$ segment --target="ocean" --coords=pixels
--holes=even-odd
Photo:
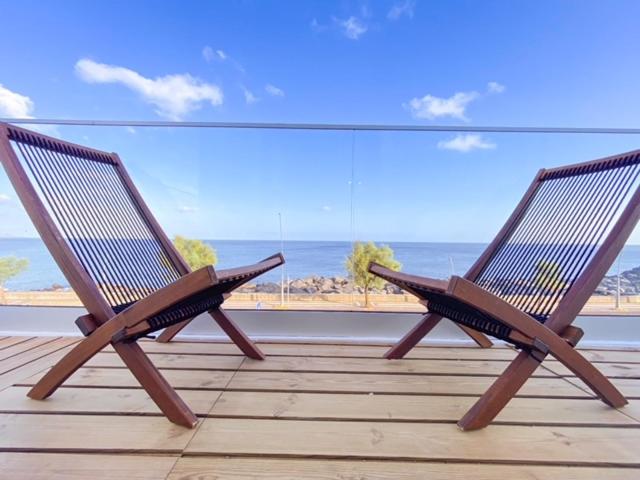
[[[479,243],[435,243],[381,242],[387,244],[394,250],[395,256],[402,264],[402,271],[437,278],[447,278],[452,274],[463,275],[483,251],[487,244]],[[347,276],[344,263],[352,247],[349,241],[288,241],[283,245],[286,261],[284,272],[291,280],[315,275],[322,276]],[[0,257],[11,256],[29,259],[29,269],[6,283],[5,288],[18,291],[47,289],[54,285],[68,286],[68,283],[40,239],[5,238],[0,240]],[[281,250],[280,242],[267,240],[205,240],[216,250],[218,258],[217,268],[230,268],[254,263]],[[622,272],[640,266],[640,245],[627,245],[619,258],[619,267]],[[280,282],[281,271],[277,269],[259,277],[259,282]],[[615,274],[618,270],[618,261],[612,268],[609,274]]]

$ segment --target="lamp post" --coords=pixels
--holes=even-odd
[[[282,216],[280,212],[278,213],[279,221],[280,243],[280,251],[284,256],[284,242],[282,224]],[[281,286],[280,305],[284,307],[284,282],[285,276],[284,267],[281,267]]]

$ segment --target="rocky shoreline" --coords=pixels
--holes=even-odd
[[[364,294],[364,289],[353,284],[348,278],[339,276],[332,277],[316,276],[312,276],[289,281],[289,294]],[[640,295],[640,266],[630,270],[622,272],[620,276],[620,295]],[[280,294],[280,283],[272,282],[254,284],[247,284],[236,291],[243,293],[257,293]],[[605,277],[595,291],[595,295],[612,296],[616,294],[617,284],[617,275]],[[381,289],[370,289],[371,294],[400,294],[404,292],[398,287],[388,283]],[[69,290],[69,286],[54,285],[40,291],[62,291]]]
[[[640,266],[620,273],[620,295],[636,295],[640,294]],[[616,294],[618,280],[616,275],[612,275],[605,277],[596,290],[594,294],[608,296]]]
[[[360,294],[364,294],[364,288],[355,285],[347,278],[338,276],[334,277],[315,276],[311,276],[306,278],[291,280],[288,286],[288,292],[291,294],[349,294],[353,293]],[[271,282],[266,283],[248,284],[236,290],[241,293],[280,293],[281,287],[280,283]],[[398,294],[402,293],[401,288],[387,283],[382,289],[370,289],[370,293],[375,294]],[[285,285],[285,291],[287,291],[287,285]]]

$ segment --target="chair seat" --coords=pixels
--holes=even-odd
[[[135,340],[178,323],[219,307],[224,301],[223,295],[219,293],[219,288],[215,288],[206,290],[172,306],[147,320],[151,327],[147,330],[132,337],[127,340]],[[119,313],[136,302],[115,306],[114,312]]]
[[[462,325],[469,327],[488,335],[518,346],[510,337],[512,328],[502,322],[498,319],[474,307],[446,292],[436,292],[430,289],[421,289],[419,285],[413,284],[412,288],[418,292],[422,298],[426,299],[426,305],[429,312],[440,315]],[[533,318],[541,323],[545,322],[546,318],[539,317],[528,314]]]

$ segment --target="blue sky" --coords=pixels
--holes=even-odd
[[[482,125],[593,126],[636,127],[640,101],[640,31],[637,27],[640,2],[628,1],[351,1],[124,2],[116,1],[1,2],[3,25],[0,33],[0,116],[116,119]],[[209,238],[268,239],[278,238],[278,212],[282,213],[287,237],[293,239],[351,239],[352,188],[355,238],[394,241],[490,241],[538,169],[640,148],[639,136],[394,133],[257,131],[61,127],[48,131],[69,140],[120,153],[155,214],[169,233]],[[4,175],[0,179],[1,236],[35,236]]]

